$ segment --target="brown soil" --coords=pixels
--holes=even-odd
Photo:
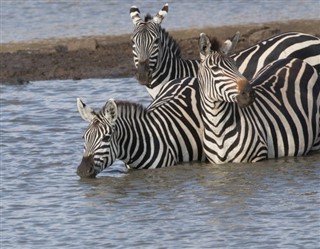
[[[24,83],[37,80],[72,79],[98,78],[117,77],[130,77],[134,75],[135,69],[133,63],[133,57],[129,38],[130,34],[118,36],[107,36],[89,37],[66,39],[55,39],[22,43],[15,43],[1,44],[0,59],[0,83]],[[188,59],[199,59],[197,43],[199,34],[203,32],[211,36],[215,36],[222,40],[230,37],[237,31],[241,31],[241,39],[237,46],[237,51],[249,46],[262,39],[280,32],[293,31],[297,31],[312,34],[320,37],[320,20],[298,20],[282,23],[277,22],[262,24],[236,26],[214,27],[174,31],[168,30],[171,35],[177,40],[181,48],[183,58]]]

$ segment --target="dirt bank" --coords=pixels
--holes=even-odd
[[[89,37],[66,39],[52,39],[48,40],[23,43],[15,43],[1,44],[0,59],[0,83],[24,83],[37,80],[72,79],[98,78],[117,77],[125,77],[134,75],[134,69],[132,52],[129,38],[130,34],[118,36],[105,36]],[[222,40],[233,35],[236,31],[240,31],[242,36],[236,50],[240,50],[247,47],[264,38],[280,32],[293,31],[299,31],[315,35],[320,37],[320,20],[300,20],[281,23],[277,22],[261,24],[236,26],[214,27],[174,31],[168,30],[171,35],[177,40],[181,48],[183,58],[190,59],[197,59],[198,55],[197,40],[200,33],[204,32],[210,35],[215,36]]]

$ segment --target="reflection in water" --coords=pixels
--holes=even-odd
[[[3,248],[128,248],[136,247],[155,248],[246,248],[269,247],[287,248],[293,245],[303,248],[315,248],[319,245],[320,199],[320,152],[306,157],[271,160],[253,164],[237,164],[213,165],[202,163],[189,163],[167,168],[152,170],[127,170],[119,160],[95,179],[79,179],[75,172],[82,156],[82,134],[87,125],[79,116],[76,106],[76,98],[81,97],[93,106],[100,108],[108,98],[123,99],[133,98],[147,106],[151,100],[144,88],[133,79],[118,79],[42,82],[36,82],[23,86],[0,86],[1,94],[1,127],[1,180],[2,244]]]

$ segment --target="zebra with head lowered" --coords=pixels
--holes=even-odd
[[[199,61],[195,60],[184,60],[181,56],[181,51],[176,41],[160,26],[168,11],[168,3],[153,17],[146,15],[144,19],[141,19],[139,10],[136,6],[132,6],[130,10],[130,14],[135,28],[131,38],[134,58],[134,63],[137,70],[137,78],[140,83],[146,86],[149,93],[153,98],[157,95],[162,86],[168,82],[174,79],[186,77],[197,77]],[[244,50],[230,55],[230,57],[234,59],[239,70],[244,76],[250,79],[261,69],[268,64],[278,59],[290,57],[297,58],[305,61],[316,68],[320,73],[320,39],[312,35],[296,32],[286,32],[266,39]]]
[[[186,78],[183,80],[178,80],[162,89],[158,97],[147,109],[140,105],[133,103],[109,100],[99,112],[95,112],[78,98],[77,103],[78,109],[82,118],[90,123],[84,134],[84,154],[80,165],[78,166],[77,173],[80,177],[94,177],[107,167],[113,164],[116,159],[122,160],[129,168],[141,169],[165,167],[173,165],[180,162],[201,161],[205,160],[202,141],[203,125],[200,114],[200,110],[198,82],[195,78]]]
[[[204,150],[209,161],[213,163],[238,162],[254,162],[269,158],[288,156],[298,156],[307,154],[310,150],[319,150],[320,88],[320,79],[317,71],[307,63],[299,59],[289,58],[278,60],[266,66],[249,82],[238,70],[233,60],[219,51],[211,51],[209,37],[202,33],[199,40],[200,54],[201,60],[198,77],[200,88],[202,114],[204,125]]]

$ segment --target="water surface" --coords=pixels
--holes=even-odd
[[[271,160],[255,164],[230,164],[217,166],[201,163],[193,163],[155,170],[127,171],[121,162],[117,162],[96,179],[80,180],[75,172],[82,156],[82,134],[87,124],[79,116],[76,106],[76,97],[80,97],[92,107],[100,109],[109,98],[132,100],[148,105],[150,98],[143,86],[138,85],[134,78],[123,79],[46,81],[32,82],[26,85],[1,85],[1,128],[1,248],[134,248],[317,248],[320,244],[319,228],[320,222],[320,153],[305,157]]]

